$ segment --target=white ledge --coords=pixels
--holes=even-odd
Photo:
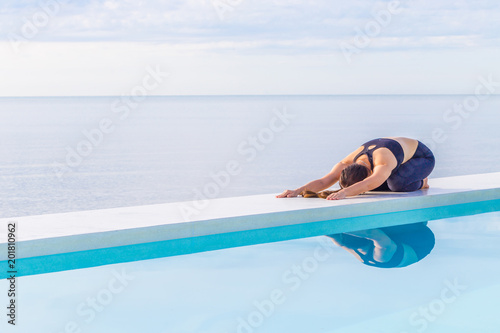
[[[7,263],[7,223],[16,222],[16,257],[19,269],[18,275],[28,275],[114,263],[162,257],[254,244],[410,223],[450,217],[476,214],[500,210],[500,173],[491,173],[434,179],[429,181],[432,188],[409,193],[373,192],[339,201],[331,201],[315,198],[293,198],[277,199],[274,194],[268,194],[207,200],[203,202],[182,202],[132,207],[0,219],[0,262],[5,268]],[[0,278],[5,278],[7,269],[3,269]]]

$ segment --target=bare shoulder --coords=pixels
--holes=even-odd
[[[361,146],[359,148],[352,152],[343,159],[342,159],[341,163],[348,164],[348,165],[354,163],[354,159],[356,156],[356,155],[360,153],[364,148],[365,147]]]
[[[374,166],[387,166],[391,168],[391,170],[395,168],[397,165],[397,160],[396,158],[391,151],[387,148],[378,148],[372,153]]]

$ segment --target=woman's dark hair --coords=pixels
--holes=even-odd
[[[368,177],[369,173],[368,169],[364,166],[359,164],[353,163],[347,167],[342,170],[339,183],[342,188],[345,188],[350,186],[363,180]]]
[[[359,164],[354,163],[342,170],[339,183],[343,189],[363,180],[368,177],[369,173],[367,168]],[[325,199],[331,194],[341,190],[335,190],[333,191],[327,190],[319,192],[316,192],[305,189],[301,194],[304,198],[312,198],[317,197]]]

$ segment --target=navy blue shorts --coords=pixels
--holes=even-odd
[[[431,150],[425,145],[419,141],[416,151],[413,157],[405,163],[400,165],[382,185],[374,190],[375,191],[409,192],[419,190],[423,185],[423,180],[430,175],[435,165],[435,158]]]

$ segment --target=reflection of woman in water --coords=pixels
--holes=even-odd
[[[401,137],[381,138],[369,141],[364,144],[334,166],[330,172],[320,179],[312,181],[294,190],[287,190],[277,196],[278,198],[295,197],[307,192],[319,192],[332,186],[338,181],[342,189],[338,191],[324,191],[319,196],[331,200],[343,199],[348,196],[355,196],[370,190],[404,192],[410,192],[429,187],[427,183],[427,178],[433,169],[435,162],[433,154],[423,143],[413,139]]]
[[[430,253],[434,246],[435,242],[434,234],[427,226],[427,222],[420,222],[411,224],[373,229],[340,234],[328,235],[334,243],[352,254],[364,264],[381,268],[385,268],[404,267],[412,264],[422,259]]]

